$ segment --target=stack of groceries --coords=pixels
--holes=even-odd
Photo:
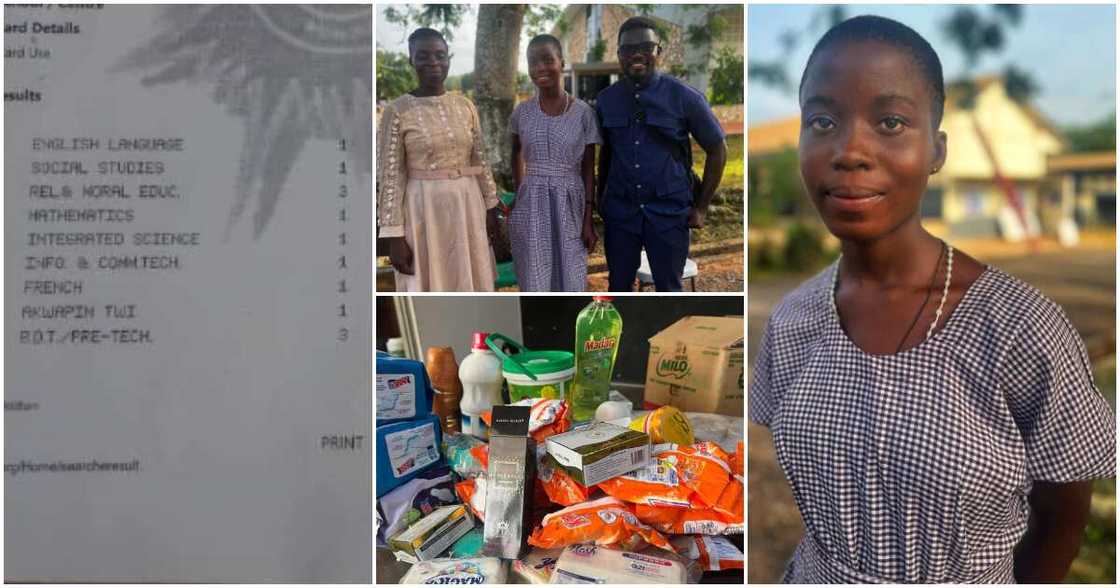
[[[499,334],[478,333],[453,382],[445,360],[429,351],[426,363],[379,353],[377,360],[376,484],[379,545],[410,566],[400,583],[696,583],[705,572],[744,569],[744,554],[727,535],[742,535],[744,527],[744,444],[742,438],[742,318],[687,317],[652,338],[644,410],[635,412],[629,400],[609,389],[622,321],[608,299],[596,299],[577,320],[576,353],[526,350]],[[651,402],[655,380],[674,370],[686,372],[684,379],[670,373],[674,387],[688,388],[690,376],[706,379],[706,394],[683,395],[709,410]],[[721,342],[710,327],[713,320],[738,336]],[[693,422],[704,422],[704,434],[694,430]],[[504,350],[511,344],[520,352],[507,355]]]

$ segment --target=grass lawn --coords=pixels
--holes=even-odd
[[[745,170],[744,147],[744,135],[729,135],[726,140],[728,152],[727,159],[721,184],[721,188],[736,188],[742,191],[744,184]],[[702,177],[704,163],[706,159],[705,153],[693,140],[692,144],[694,169],[697,174]]]

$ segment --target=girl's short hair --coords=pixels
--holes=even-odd
[[[426,39],[439,39],[447,48],[448,46],[447,41],[442,33],[434,29],[424,27],[426,28],[418,28],[410,34],[407,41],[410,55],[412,52],[415,44],[420,41]]]
[[[814,47],[803,71],[799,87],[799,95],[805,84],[806,75],[815,58],[827,48],[833,45],[852,42],[875,41],[890,45],[908,53],[920,70],[932,93],[931,101],[933,125],[935,129],[939,127],[944,112],[945,94],[944,80],[941,63],[937,54],[930,44],[914,30],[897,21],[879,16],[864,15],[851,18],[836,24],[824,34]]]
[[[530,40],[527,46],[527,51],[535,45],[547,44],[554,46],[558,55],[563,59],[563,50],[562,45],[558,38],[548,34],[539,34]]]

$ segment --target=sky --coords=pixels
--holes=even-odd
[[[1009,62],[1030,73],[1040,88],[1034,100],[1036,107],[1049,119],[1062,126],[1095,122],[1115,111],[1116,33],[1115,5],[1025,5],[1020,26],[1010,30],[1004,51],[996,57],[985,57],[974,70],[979,74],[1001,72]],[[939,54],[947,81],[959,78],[964,70],[964,55],[949,43],[939,24],[952,10],[953,6],[849,5],[847,15],[874,14],[902,21],[927,39]],[[790,29],[805,30],[813,14],[825,7],[800,5],[750,5],[747,12],[748,60],[772,61],[782,55],[779,36]],[[798,115],[796,92],[785,93],[748,80],[747,117],[753,123]],[[787,66],[787,73],[796,85],[814,43],[824,31],[819,29],[805,35]]]

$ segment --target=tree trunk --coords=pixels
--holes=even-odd
[[[516,96],[515,89],[520,36],[526,5],[481,4],[479,10],[476,37],[474,73],[474,102],[478,110],[487,157],[500,189],[512,190],[512,170],[510,158],[511,141],[508,129],[508,121],[513,109]]]

